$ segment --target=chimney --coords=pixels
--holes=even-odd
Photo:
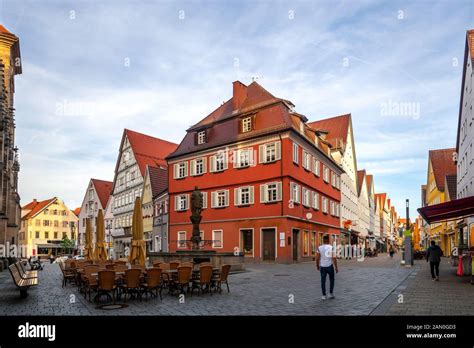
[[[233,96],[232,100],[233,110],[239,110],[247,97],[247,86],[242,83],[239,81],[234,81],[233,84]]]

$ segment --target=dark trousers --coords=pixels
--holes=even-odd
[[[326,279],[327,275],[329,275],[330,283],[330,293],[332,294],[333,292],[335,280],[335,273],[333,265],[332,265],[328,267],[320,267],[321,278],[321,282],[322,292],[323,296],[326,296]]]
[[[430,264],[431,274],[433,279],[439,276],[439,266],[440,262],[430,262]]]

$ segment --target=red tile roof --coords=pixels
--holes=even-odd
[[[79,216],[81,208],[80,207],[76,207],[78,208],[74,209],[73,213],[77,216]]]
[[[438,190],[444,191],[445,187],[445,179],[446,175],[456,174],[457,172],[453,154],[456,152],[456,148],[450,148],[446,149],[430,150],[429,153],[429,161],[431,161],[433,172]]]
[[[36,199],[22,207],[22,210],[31,210],[21,219],[28,219],[32,217],[33,217],[40,212],[57,199],[56,197],[42,201],[37,201]]]
[[[165,158],[171,153],[175,151],[178,145],[174,143],[126,129],[124,131],[130,143],[136,160],[140,169],[142,176],[145,176],[146,165],[158,167],[167,165]]]
[[[333,147],[337,148],[341,146],[341,140],[344,145],[347,141],[347,137],[350,123],[351,119],[351,114],[346,114],[342,115],[315,121],[307,123],[312,129],[329,132],[326,136],[326,140],[330,142]]]
[[[168,190],[168,172],[167,168],[154,167],[148,166],[148,169],[150,178],[150,182],[152,193],[152,197],[155,198],[160,194]]]
[[[0,33],[13,34],[7,30],[1,23],[0,25]]]
[[[445,186],[447,186],[447,191],[449,195],[449,200],[453,200],[457,198],[457,174],[449,174],[451,175],[446,175],[445,179],[446,181]]]
[[[357,185],[358,195],[360,195],[361,190],[364,179],[365,176],[366,178],[366,173],[365,169],[361,170],[358,170],[357,173]]]
[[[99,199],[103,210],[105,210],[110,195],[113,187],[113,182],[96,179],[91,179],[92,182],[94,186]]]
[[[377,193],[373,196],[375,196],[375,198],[380,205],[381,209],[383,209],[385,205],[386,195],[386,193]]]
[[[467,38],[468,46],[470,50],[471,59],[474,63],[474,29],[472,29],[467,31]]]
[[[372,183],[373,179],[373,175],[366,175],[366,179],[367,189],[370,190]]]

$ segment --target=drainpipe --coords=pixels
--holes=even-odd
[[[283,190],[283,162],[282,139],[281,133],[279,134],[280,144],[280,152],[281,150],[280,157],[281,155],[280,164],[280,176],[282,179],[282,192]],[[282,217],[284,212],[283,209],[283,201],[284,203],[283,196],[283,191],[282,194],[281,211],[281,215]]]

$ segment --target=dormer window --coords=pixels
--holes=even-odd
[[[204,129],[203,131],[199,131],[197,134],[197,143],[198,145],[203,144],[206,142],[206,132]]]
[[[305,129],[303,121],[300,121],[300,133],[303,134],[304,134]]]
[[[242,131],[243,133],[248,132],[252,130],[252,117],[247,117],[242,119]]]

